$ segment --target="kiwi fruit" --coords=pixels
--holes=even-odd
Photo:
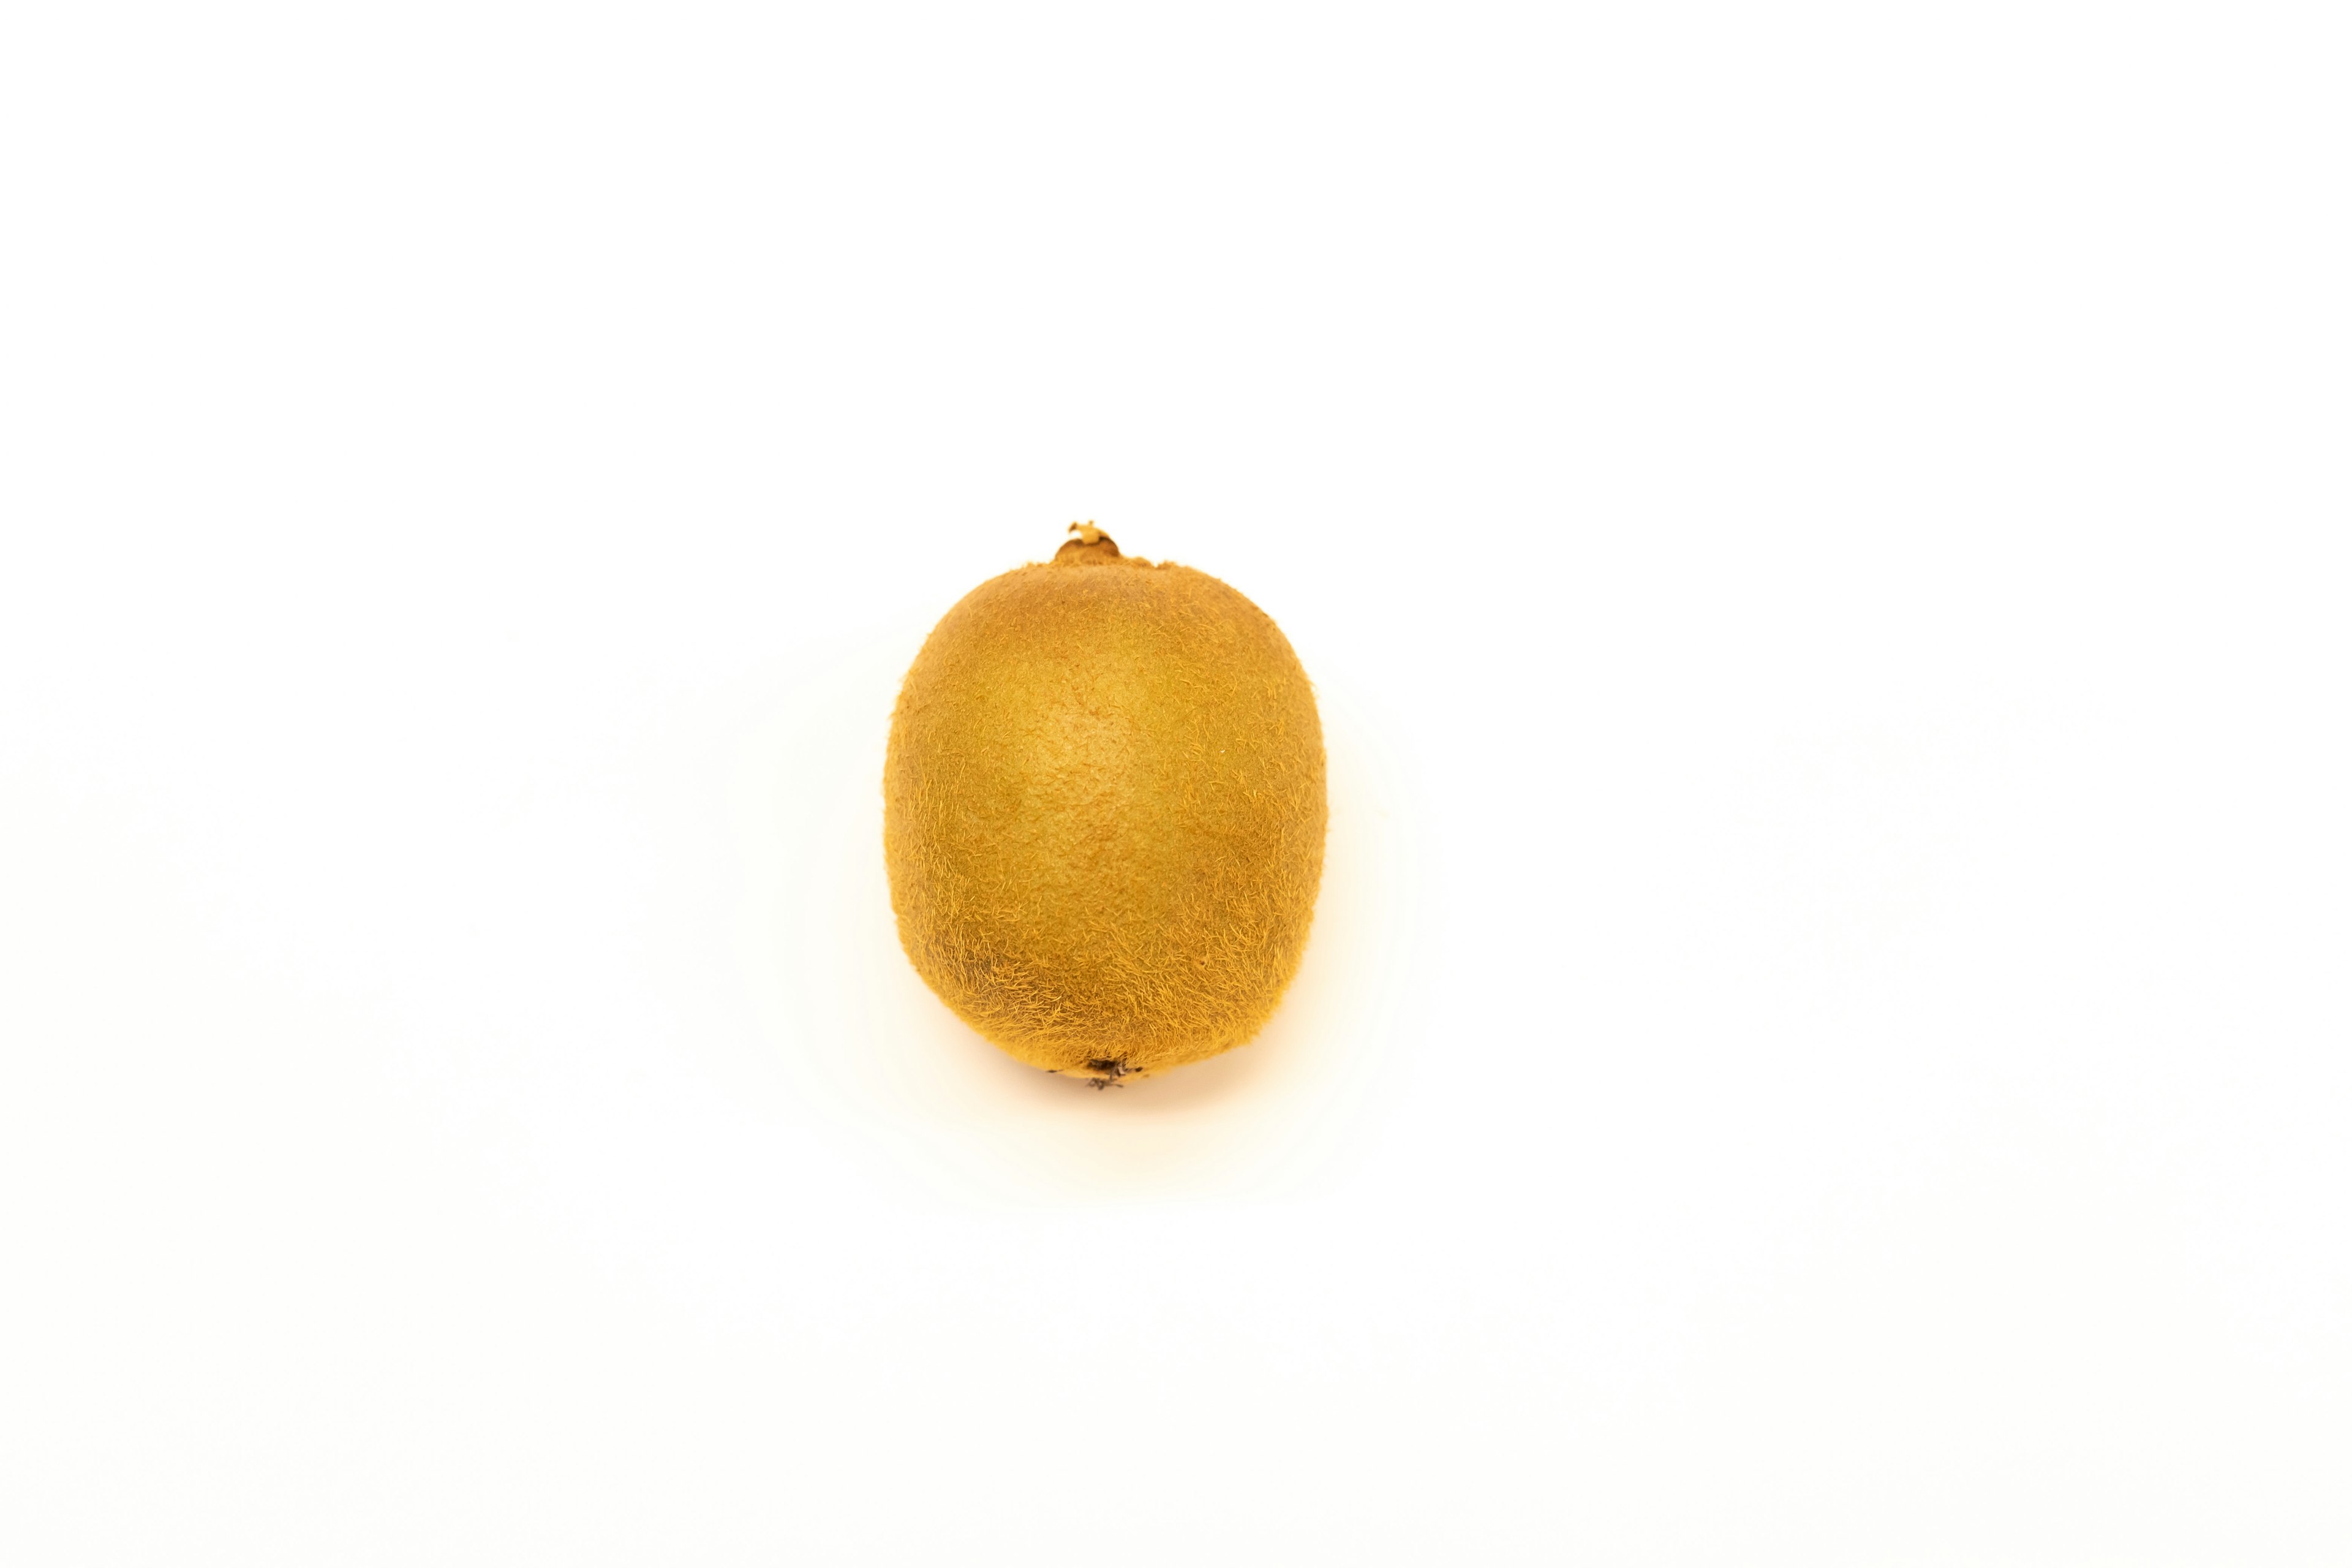
[[[1129,557],[1092,524],[1076,524],[1054,558],[991,578],[957,603],[930,633],[905,679],[893,714],[884,778],[886,856],[899,939],[919,973],[954,1013],[1001,1049],[1034,1067],[1108,1084],[1208,1058],[1250,1041],[1270,1016],[1301,961],[1319,885],[1327,824],[1325,753],[1313,689],[1276,623],[1234,589],[1198,570]]]

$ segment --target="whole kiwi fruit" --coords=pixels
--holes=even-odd
[[[1131,558],[1089,523],[1050,561],[1000,574],[970,592],[934,627],[903,681],[893,716],[885,771],[885,848],[899,939],[919,973],[956,1015],[1011,1056],[1047,1070],[1109,1083],[1208,1058],[1249,1041],[1270,1016],[1301,961],[1319,884],[1327,823],[1325,753],[1313,689],[1274,620],[1225,583],[1185,566]]]

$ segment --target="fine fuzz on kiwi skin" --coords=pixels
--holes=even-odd
[[[917,971],[951,1009],[1000,1048],[1034,1066],[1107,1083],[1204,1058],[1247,1042],[1266,1021],[1299,964],[1321,872],[1327,816],[1324,748],[1312,688],[1274,620],[1225,584],[1191,568],[1129,558],[1092,525],[1076,525],[1054,560],[992,578],[958,603],[932,631],[906,678],[894,712],[885,776],[887,860],[900,939]]]

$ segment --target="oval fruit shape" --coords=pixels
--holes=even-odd
[[[1028,565],[985,582],[951,608],[929,635],[905,679],[894,711],[885,772],[885,849],[900,942],[921,977],[961,1018],[1011,1056],[1040,1068],[1108,1083],[1211,1057],[1249,1041],[1271,1015],[1297,969],[1308,935],[1321,871],[1327,818],[1324,748],[1313,689],[1276,622],[1235,590],[1198,570],[1129,557],[1092,525],[1076,526],[1052,563]]]

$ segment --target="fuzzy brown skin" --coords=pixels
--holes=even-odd
[[[1276,623],[1238,593],[1204,573],[1120,556],[1111,541],[1087,527],[1048,564],[1027,566],[982,584],[940,620],[907,676],[894,714],[885,774],[887,858],[901,942],[924,980],[967,1024],[1028,1064],[1106,1083],[1211,1057],[1250,1040],[1273,1012],[1302,956],[1319,881],[1327,817],[1324,752],[1313,691]]]

